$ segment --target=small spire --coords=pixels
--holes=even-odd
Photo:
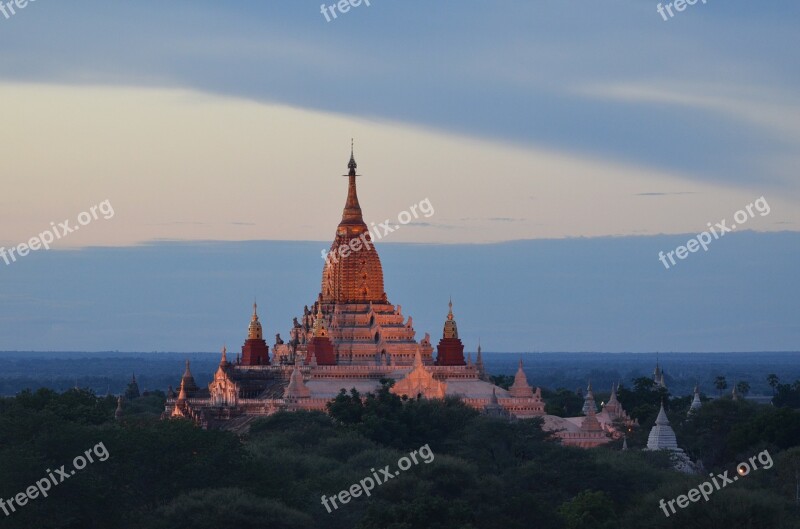
[[[349,172],[348,176],[357,176],[356,173],[357,164],[354,158],[354,141],[351,137],[351,156],[348,164]]]
[[[343,213],[342,220],[339,226],[358,226],[366,228],[357,195],[356,176],[360,176],[356,173],[357,164],[354,157],[352,138],[351,141],[351,156],[348,165],[349,171],[347,175],[349,177],[348,192]]]
[[[323,337],[327,336],[327,328],[324,316],[322,310],[322,300],[320,295],[320,299],[317,303],[317,311],[315,317],[314,323],[312,329],[312,333],[314,337]]]
[[[520,359],[518,369],[515,375],[513,384],[510,386],[509,391],[512,397],[521,398],[519,397],[528,398],[533,397],[533,390],[528,381],[523,369],[522,359]]]
[[[423,365],[423,362],[421,356],[420,347],[421,346],[417,345],[415,353],[415,359],[414,357],[413,367],[415,368],[419,367]]]
[[[251,317],[251,321],[248,327],[248,339],[257,339],[259,340],[263,338],[263,328],[259,319],[257,312],[257,303],[254,298],[253,309],[253,313]]]
[[[450,298],[449,305],[449,309],[447,317],[444,326],[443,334],[443,338],[458,338],[458,334],[456,321],[455,321],[452,309],[452,298]]]
[[[227,349],[225,344],[222,349],[221,365],[227,363],[227,359],[226,355]]]
[[[311,392],[304,382],[299,360],[295,365],[291,374],[289,383],[284,392],[284,398],[307,398],[311,396]]]
[[[117,400],[117,407],[115,411],[115,419],[119,421],[122,417],[124,412],[122,406],[123,400],[122,396],[119,396]]]
[[[661,402],[660,410],[657,417],[656,422],[657,425],[669,425],[669,423],[664,407],[663,398]]]

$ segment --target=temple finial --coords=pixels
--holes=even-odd
[[[351,156],[348,164],[349,172],[348,176],[356,176],[356,172],[357,164],[354,158],[354,142],[352,137],[351,140]]]
[[[349,172],[346,176],[349,176],[348,192],[342,218],[339,227],[350,226],[357,226],[366,228],[358,200],[356,186],[356,177],[360,175],[356,174],[357,164],[354,157],[352,139],[351,140],[351,156],[348,164]]]

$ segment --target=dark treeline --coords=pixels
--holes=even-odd
[[[73,387],[91,388],[98,395],[122,393],[134,372],[142,389],[166,391],[169,385],[175,386],[179,382],[186,358],[192,361],[192,373],[201,385],[210,381],[219,363],[219,353],[13,352],[0,352],[4,368],[0,374],[0,396],[12,396],[27,388],[47,387],[61,392]],[[595,391],[609,391],[612,384],[652,375],[657,356],[652,353],[493,353],[483,351],[483,358],[487,371],[499,375],[515,375],[519,359],[523,359],[525,371],[531,384],[545,388],[585,389],[588,381],[592,381]],[[776,388],[768,380],[768,374],[779,372],[783,383],[791,384],[800,378],[800,353],[668,353],[659,355],[659,362],[665,373],[666,384],[674,395],[689,395],[697,382],[703,392],[714,394],[716,377],[725,376],[731,385],[744,381],[748,383],[750,396],[772,396]]]
[[[80,389],[58,393],[44,389],[0,400],[0,497],[8,500],[46,476],[47,469],[70,468],[75,457],[102,442],[110,457],[105,461],[96,461],[7,517],[0,511],[0,526],[9,528],[120,529],[318,528],[335,529],[501,529],[709,528],[789,529],[800,524],[794,492],[800,461],[797,411],[722,399],[707,403],[693,419],[685,419],[688,401],[669,400],[670,415],[680,440],[694,456],[702,458],[709,472],[731,470],[738,462],[767,448],[775,461],[773,468],[760,470],[666,519],[659,507],[659,499],[674,499],[708,478],[674,473],[665,454],[619,449],[618,441],[607,448],[588,450],[562,447],[543,434],[537,421],[508,422],[483,416],[458,401],[401,400],[384,388],[368,397],[343,392],[330,406],[330,413],[281,413],[253,422],[248,434],[201,430],[186,420],[158,420],[165,399],[159,392],[127,402],[122,420],[113,419],[117,400]],[[395,469],[399,459],[426,444],[435,456],[430,463],[420,463],[374,489],[370,497],[357,497],[328,514],[320,498],[334,496],[388,465]],[[641,447],[660,396],[650,388],[620,389],[620,398],[643,418],[642,429],[631,433],[630,447]],[[567,398],[547,403],[552,407],[570,405]]]

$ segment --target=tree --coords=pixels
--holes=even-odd
[[[220,527],[233,526],[242,529],[260,529],[266,527],[273,529],[308,529],[317,526],[309,515],[288,507],[277,500],[260,497],[239,488],[222,488],[207,490],[198,490],[187,492],[158,508],[148,527],[161,529],[189,527],[197,529],[215,529]]]
[[[659,410],[662,401],[667,402],[669,398],[669,393],[667,389],[657,385],[650,377],[641,377],[633,380],[633,390],[629,390],[625,386],[620,385],[617,390],[617,396],[620,402],[633,418],[638,419],[641,424],[654,420]]]
[[[617,517],[611,500],[604,492],[587,490],[580,493],[570,501],[566,502],[559,508],[559,512],[564,519],[568,529],[612,529],[617,527]]]
[[[767,379],[768,385],[772,388],[773,392],[773,396],[777,395],[776,394],[776,389],[780,382],[780,381],[779,377],[775,374],[768,374]]]
[[[563,388],[559,388],[554,392],[543,389],[542,394],[546,404],[546,411],[548,414],[563,417],[575,416],[581,414],[581,410],[584,402],[584,399],[572,391]]]
[[[718,392],[718,396],[721,396],[722,391],[726,389],[728,386],[726,379],[724,376],[718,376],[715,378],[714,385]]]
[[[743,397],[744,397],[749,393],[750,389],[750,384],[746,381],[739,381],[736,385],[736,391]]]
[[[337,420],[346,424],[355,424],[361,422],[364,410],[364,408],[360,393],[354,388],[352,388],[349,396],[343,388],[334,400],[327,403],[326,407],[330,415]]]
[[[788,384],[779,384],[777,387],[777,392],[772,401],[774,406],[779,407],[800,408],[800,390],[796,387],[794,387]]]
[[[514,380],[514,376],[500,374],[502,375],[490,375],[489,378],[491,383],[500,387],[507,390],[513,384]]]

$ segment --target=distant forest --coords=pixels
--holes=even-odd
[[[596,391],[609,391],[612,383],[630,384],[636,378],[652,375],[657,359],[665,374],[665,381],[672,395],[689,395],[697,382],[702,391],[710,395],[716,394],[715,381],[720,375],[726,378],[729,392],[736,383],[745,382],[749,385],[748,397],[773,396],[774,390],[766,377],[775,373],[783,383],[792,383],[800,378],[800,353],[663,353],[658,356],[654,353],[482,353],[487,372],[496,375],[512,375],[516,370],[519,359],[523,359],[525,371],[532,385],[553,390],[561,388],[573,391],[584,390],[590,380]],[[134,372],[141,389],[166,391],[169,386],[177,387],[187,359],[191,360],[193,373],[198,383],[203,385],[209,382],[219,363],[219,353],[89,353],[1,352],[4,368],[0,373],[0,396],[12,396],[23,390],[44,387],[60,391],[76,387],[91,389],[98,395],[121,395]]]
[[[706,401],[698,412],[687,418],[688,398],[664,399],[680,443],[710,473],[734,472],[737,464],[767,450],[774,464],[763,468],[666,518],[658,501],[677,498],[710,477],[677,473],[664,453],[641,451],[664,393],[642,377],[620,391],[620,400],[643,425],[629,434],[627,451],[621,451],[621,440],[594,450],[562,447],[542,432],[538,419],[511,422],[482,415],[457,400],[405,400],[390,393],[388,380],[377,393],[365,396],[343,391],[329,406],[330,415],[316,412],[281,413],[254,421],[248,432],[204,431],[185,419],[160,420],[165,395],[156,391],[124,402],[121,415],[115,419],[117,399],[74,389],[61,393],[43,389],[0,400],[0,499],[17,498],[16,511],[0,515],[0,526],[11,529],[313,529],[571,529],[710,528],[788,529],[800,527],[800,507],[794,499],[800,473],[800,411],[727,398]],[[380,469],[394,469],[413,452],[427,453],[431,456],[388,479]],[[546,394],[547,406],[554,411],[569,404],[573,392],[555,391]],[[23,493],[47,482],[49,472],[57,477],[47,496],[25,501]],[[369,498],[352,487],[382,474],[385,482],[372,488]],[[94,461],[70,476],[69,470],[81,454],[95,455]],[[325,508],[323,497],[339,499],[337,508]]]

